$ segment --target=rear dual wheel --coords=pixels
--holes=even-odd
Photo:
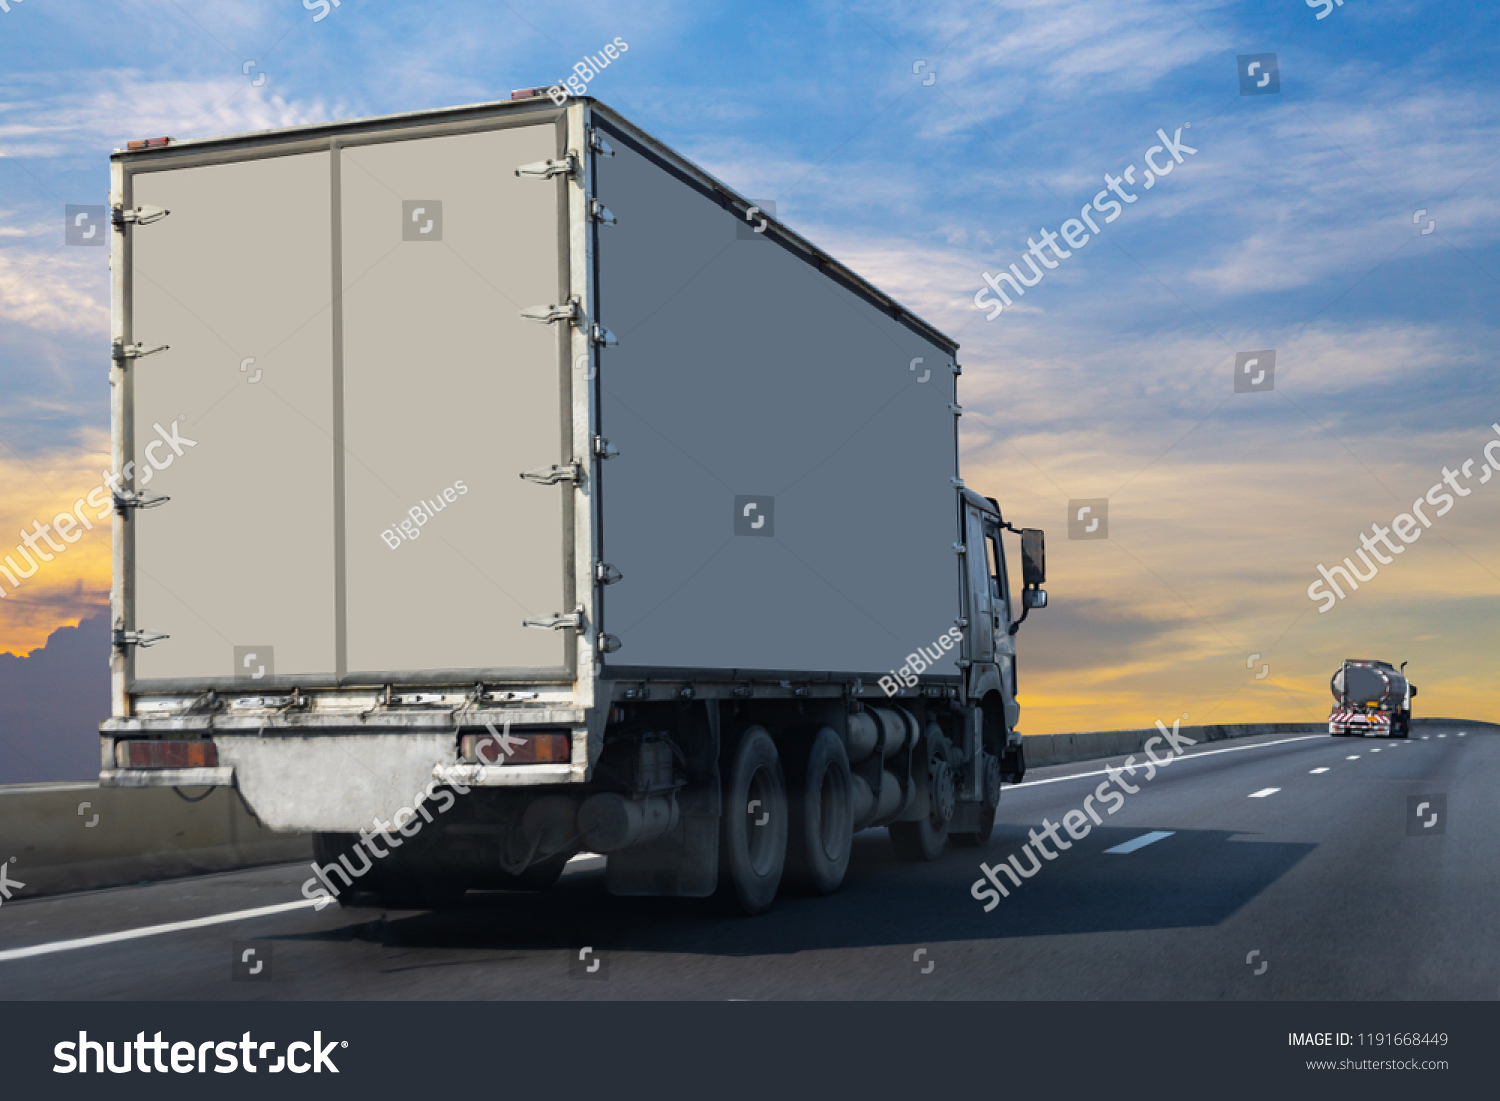
[[[786,869],[787,883],[796,890],[816,894],[828,894],[837,890],[844,880],[852,851],[853,817],[850,768],[844,742],[832,728],[824,726],[804,746],[789,747],[786,763],[789,805],[789,832]]]
[[[788,809],[785,779],[777,747],[767,731],[757,724],[742,731],[724,759],[723,799],[719,844],[719,900],[730,911],[748,915],[760,914],[771,907],[782,879],[787,857]]]

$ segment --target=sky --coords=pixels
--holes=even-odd
[[[1345,656],[1409,661],[1420,714],[1498,720],[1496,622],[1500,615],[1500,480],[1488,481],[1483,446],[1500,435],[1495,349],[1500,263],[1493,193],[1500,182],[1500,10],[1479,0],[1435,4],[1389,0],[1006,0],[954,3],[467,3],[8,0],[0,6],[0,557],[33,521],[73,507],[108,467],[108,250],[64,245],[65,205],[105,202],[110,149],[158,134],[183,139],[509,98],[510,89],[553,81],[618,36],[630,47],[588,90],[746,196],[774,200],[777,217],[960,342],[961,455],[966,484],[999,500],[1010,521],[1048,530],[1050,607],[1032,614],[1018,636],[1023,732],[1137,728],[1187,715],[1190,723],[1323,720],[1330,675]],[[110,548],[101,526],[0,601],[0,651],[22,656],[107,605]],[[1419,536],[1343,600],[1308,597],[1321,565],[1343,564],[1375,524],[1390,527],[1435,485]],[[1098,233],[1048,256],[1040,281],[991,318],[974,297],[1024,253],[1090,203]],[[1108,526],[1070,539],[1081,501],[1100,517]],[[1117,215],[1107,186],[1134,165]],[[1441,509],[1445,469],[1466,492]],[[1168,174],[1143,181],[1151,150]]]

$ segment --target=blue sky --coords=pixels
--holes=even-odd
[[[1342,656],[1410,657],[1435,711],[1495,718],[1495,616],[1500,607],[1500,482],[1477,489],[1365,589],[1322,616],[1304,593],[1318,562],[1335,562],[1483,444],[1500,414],[1494,347],[1500,272],[1493,194],[1500,180],[1499,13],[1493,4],[1347,0],[1322,18],[1302,0],[1075,0],[902,4],[855,0],[754,6],[672,3],[381,3],[347,0],[315,22],[320,3],[12,0],[0,23],[0,531],[77,494],[108,433],[106,250],[61,247],[63,204],[104,202],[109,150],[134,137],[194,137],[488,100],[558,76],[617,36],[630,47],[588,90],[749,197],[775,200],[780,218],[962,342],[965,479],[1000,500],[1015,520],[1049,529],[1054,605],[1022,628],[1023,682],[1034,694],[1030,731],[1147,725],[1172,716],[1315,718],[1326,713],[1326,678]],[[1059,226],[1153,143],[1190,122],[1182,138],[1198,150],[993,322],[972,305],[983,273],[1018,261],[1029,237]],[[52,577],[29,610],[0,607],[0,648],[38,645],[52,627],[76,620],[78,581],[97,591],[99,549]],[[1236,351],[1277,349],[1274,392],[1235,394],[1231,383]],[[1110,540],[1068,541],[1068,500],[1110,498]],[[1275,53],[1281,92],[1241,96],[1236,57]],[[1248,654],[1272,655],[1270,677],[1247,675]]]

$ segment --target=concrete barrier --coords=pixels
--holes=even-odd
[[[0,861],[8,861],[7,878],[26,884],[12,896],[22,898],[228,870],[247,866],[312,859],[310,835],[273,833],[258,824],[232,788],[184,789],[191,803],[170,788],[101,788],[95,782],[0,785]]]
[[[1026,763],[1029,768],[1142,753],[1145,742],[1161,732],[1153,727],[1148,729],[1067,733],[1025,736],[1023,742]],[[1229,739],[1271,734],[1299,734],[1327,732],[1326,722],[1313,723],[1277,723],[1180,726],[1179,733],[1199,744]],[[1169,751],[1158,746],[1158,757]]]

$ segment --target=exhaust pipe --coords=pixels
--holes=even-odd
[[[579,810],[577,820],[586,848],[593,852],[607,853],[658,839],[672,830],[678,822],[678,806],[675,794],[633,798],[617,793],[598,793],[585,800]]]

